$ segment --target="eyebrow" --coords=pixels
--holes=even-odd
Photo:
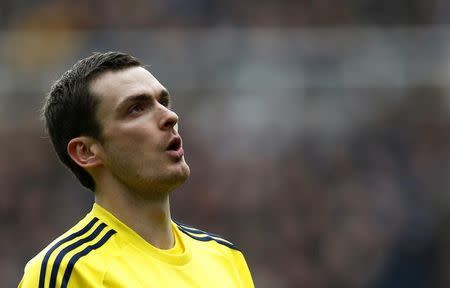
[[[153,96],[152,94],[146,93],[142,93],[140,94],[132,95],[127,97],[123,100],[117,105],[116,111],[121,111],[123,108],[132,103],[143,102],[150,100]],[[170,95],[168,91],[169,90],[163,89],[156,98],[156,100],[160,101],[162,99],[167,99],[170,104]]]

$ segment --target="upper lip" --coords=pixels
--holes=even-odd
[[[182,140],[180,136],[174,136],[169,142],[166,148],[166,150],[178,150],[182,145]]]

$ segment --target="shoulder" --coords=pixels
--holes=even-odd
[[[107,250],[112,237],[116,232],[96,217],[89,217],[87,216],[66,232],[56,239],[37,255],[27,263],[22,281],[20,287],[66,287],[75,274],[82,274],[78,270],[88,270],[94,268],[100,273],[104,264],[98,256],[99,253],[105,253],[105,249]],[[95,275],[90,272],[85,275]]]
[[[193,251],[197,255],[198,259],[202,259],[201,263],[208,263],[212,268],[214,263],[218,264],[223,267],[228,267],[227,271],[234,271],[235,275],[240,283],[239,287],[254,287],[251,275],[244,256],[240,249],[233,243],[216,234],[214,234],[174,221],[176,227],[184,236],[185,242],[191,242],[190,246]]]
[[[176,226],[183,234],[188,236],[188,237],[197,241],[204,242],[210,242],[218,244],[223,247],[236,251],[241,251],[236,245],[219,235],[208,232],[182,223],[178,221],[174,221]]]

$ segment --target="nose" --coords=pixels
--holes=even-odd
[[[159,125],[160,129],[164,130],[168,130],[173,128],[178,122],[178,115],[173,111],[166,108],[164,108],[160,121]]]

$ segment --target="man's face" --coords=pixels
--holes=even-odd
[[[189,175],[190,171],[184,159],[184,154],[180,137],[177,130],[178,116],[170,110],[169,95],[167,91],[150,72],[141,67],[132,67],[123,70],[115,71],[109,71],[101,75],[91,83],[90,90],[99,100],[98,110],[96,115],[102,129],[101,155],[102,161],[107,173],[131,190],[146,197],[158,197],[158,194],[152,195],[152,193],[167,193],[185,181]]]

